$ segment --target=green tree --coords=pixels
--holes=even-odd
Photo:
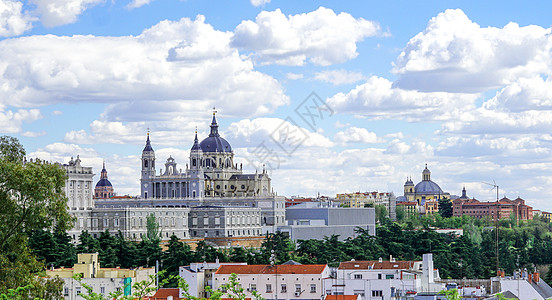
[[[170,237],[168,248],[167,247],[167,251],[163,252],[163,264],[164,268],[167,272],[167,275],[172,276],[167,285],[167,287],[177,287],[177,282],[176,278],[179,274],[179,267],[182,266],[188,265],[192,262],[194,256],[189,245],[185,244],[178,240],[178,238],[175,234]]]
[[[3,222],[0,222],[0,292],[13,288],[24,286],[34,281],[33,273],[43,268],[35,259],[28,247],[28,236],[35,230],[47,229],[52,230],[55,224],[60,230],[65,231],[70,228],[72,221],[67,211],[67,200],[64,194],[65,173],[58,165],[46,163],[39,160],[32,162],[24,162],[25,151],[17,139],[3,135],[0,139],[0,218]]]
[[[453,209],[451,200],[447,198],[441,198],[443,199],[439,199],[438,204],[439,210],[439,214],[444,218],[449,218],[453,216]]]
[[[82,231],[79,237],[79,245],[77,245],[76,250],[77,253],[94,253],[99,252],[100,248],[100,245],[98,240],[94,238],[85,230],[86,231]]]
[[[155,243],[155,242],[159,243],[160,241],[160,234],[159,225],[154,214],[152,213],[146,217],[146,226],[147,230],[145,239],[149,242]]]
[[[397,222],[402,223],[406,220],[407,214],[405,208],[401,206],[397,206],[396,209],[396,214]]]
[[[381,224],[385,223],[389,221],[389,214],[387,208],[383,205],[375,205],[375,212],[376,222],[380,223]]]

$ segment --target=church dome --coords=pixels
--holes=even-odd
[[[104,179],[101,179],[97,182],[96,187],[112,187],[112,185],[110,181],[106,178],[102,178]]]
[[[424,180],[415,185],[415,193],[417,194],[434,195],[438,195],[443,194],[443,192],[441,188],[434,182],[430,180]]]
[[[209,137],[205,138],[199,145],[200,149],[204,152],[232,152],[232,149],[228,141],[221,137],[218,132],[218,126],[214,112],[213,114],[213,118],[212,122],[210,126],[211,130]]]

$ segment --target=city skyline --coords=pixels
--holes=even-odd
[[[1,71],[0,133],[19,137],[29,156],[64,163],[79,154],[84,166],[92,166],[98,182],[103,160],[117,194],[139,195],[140,156],[148,130],[160,167],[171,155],[184,170],[197,128],[200,141],[207,136],[214,106],[222,135],[236,151],[236,162],[249,171],[273,164],[270,170],[274,191],[281,195],[313,196],[358,191],[394,192],[399,197],[407,176],[418,182],[426,162],[434,180],[448,193],[459,195],[465,185],[469,196],[484,201],[494,200],[497,192],[483,182],[499,184],[501,197],[522,198],[536,209],[551,211],[552,183],[552,84],[550,80],[552,38],[547,3],[475,2],[434,1],[425,3],[321,3],[282,1],[163,1],[159,0],[107,1],[93,0],[53,1],[1,1],[4,10],[0,41]],[[304,115],[306,105],[315,103],[324,106],[316,120]],[[282,146],[282,132],[295,131],[296,143]]]

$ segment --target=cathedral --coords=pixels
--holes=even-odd
[[[268,232],[274,232],[277,226],[285,225],[285,204],[284,197],[276,195],[272,190],[270,178],[265,170],[247,174],[243,172],[241,164],[234,163],[234,153],[229,142],[220,136],[215,113],[213,113],[209,136],[199,142],[196,132],[185,169],[179,168],[175,159],[170,156],[165,160],[164,168],[156,169],[156,157],[152,141],[148,132],[141,157],[140,196],[136,198],[114,197],[113,189],[107,177],[105,165],[94,193],[92,191],[92,179],[93,175],[90,167],[81,167],[79,158],[64,165],[67,175],[66,190],[71,214],[75,217],[74,228],[69,232],[73,239],[77,239],[81,231],[86,230],[95,236],[106,230],[116,234],[119,230],[127,239],[138,240],[146,233],[146,219],[150,214],[154,214],[160,227],[160,238],[167,239],[174,234],[179,238],[260,236]]]
[[[446,198],[450,199],[450,194],[443,192],[439,185],[431,180],[431,173],[426,164],[425,168],[422,172],[422,181],[414,185],[411,178],[408,178],[404,185],[404,196],[407,202],[417,202],[417,206],[424,206],[426,202],[433,201],[437,201],[441,199]]]

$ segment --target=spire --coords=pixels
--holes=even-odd
[[[191,149],[192,150],[196,150],[200,149],[199,144],[198,138],[197,135],[197,127],[196,125],[195,134],[194,143]]]
[[[151,145],[150,141],[149,128],[148,128],[146,144],[144,150],[143,148],[143,152],[146,151],[154,151]]]
[[[218,137],[220,136],[218,132],[218,125],[216,119],[216,111],[214,106],[213,108],[213,115],[212,122],[210,126],[211,128],[210,132],[209,137]]]
[[[100,179],[106,179],[108,178],[107,173],[105,166],[105,160],[103,163],[103,168],[101,172],[101,176]]]

